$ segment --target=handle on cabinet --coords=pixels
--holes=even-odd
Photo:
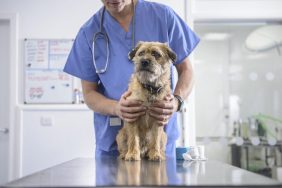
[[[9,133],[9,129],[7,128],[0,128],[0,133],[7,134]]]

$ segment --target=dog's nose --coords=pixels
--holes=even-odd
[[[141,61],[141,64],[143,68],[147,67],[149,65],[149,61],[148,60],[145,60]]]

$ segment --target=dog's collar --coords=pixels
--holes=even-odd
[[[158,94],[162,91],[163,87],[163,86],[156,87],[149,84],[142,84],[143,88],[147,89],[151,94]]]

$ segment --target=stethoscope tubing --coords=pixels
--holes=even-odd
[[[107,35],[107,33],[102,31],[102,27],[104,16],[105,8],[104,6],[102,13],[100,23],[100,31],[95,33],[93,38],[92,49],[92,53],[93,63],[97,74],[101,74],[106,72],[109,62],[109,39]],[[96,41],[99,36],[102,36],[105,41],[106,45],[106,61],[105,66],[104,68],[99,70],[96,63],[95,57]]]
[[[107,33],[103,31],[103,23],[105,11],[106,9],[104,5],[102,12],[100,22],[100,30],[94,34],[93,38],[92,49],[92,53],[93,63],[97,74],[100,74],[105,73],[108,67],[109,61],[110,52],[109,45],[109,39]],[[104,68],[103,68],[99,70],[96,63],[95,57],[96,41],[99,36],[102,36],[106,44],[106,62]],[[134,4],[133,13],[133,20],[132,25],[133,29],[132,34],[132,48],[134,48],[135,42],[135,6]]]

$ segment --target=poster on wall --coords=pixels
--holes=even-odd
[[[27,104],[60,104],[73,103],[73,77],[63,72],[63,68],[67,59],[69,53],[73,44],[73,40],[61,39],[25,39],[24,44],[24,53],[25,57],[24,60],[25,64],[24,75],[25,76],[24,83],[24,102]]]

